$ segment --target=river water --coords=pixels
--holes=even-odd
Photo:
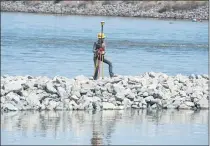
[[[137,75],[150,71],[166,73],[170,75],[182,74],[186,75],[193,74],[208,74],[208,22],[196,23],[188,21],[173,20],[162,20],[131,18],[115,17],[69,16],[17,13],[1,13],[1,14],[1,74],[16,75],[23,75],[46,76],[53,77],[57,75],[64,76],[72,78],[78,75],[92,76],[93,72],[92,46],[100,29],[100,21],[105,20],[105,25],[104,30],[107,37],[107,50],[106,57],[112,61],[115,73],[123,75]],[[57,144],[90,144],[94,145],[101,144],[143,144],[176,145],[180,144],[197,145],[208,145],[208,110],[198,111],[160,111],[138,110],[128,110],[126,111],[110,111],[90,112],[79,111],[35,112],[19,112],[1,113],[1,144],[46,144],[50,145]],[[107,66],[105,64],[105,75],[108,76]]]
[[[143,145],[197,145],[208,145],[208,110],[202,111],[190,111],[186,110],[180,111],[167,110],[162,111],[142,110],[128,110],[126,111],[101,111],[97,112],[83,111],[77,111],[37,112],[15,112],[5,113],[1,115],[1,143],[6,144],[37,145],[41,144],[50,145],[74,145],[78,144],[82,145],[86,144],[91,145],[104,144],[106,145],[111,144],[126,145],[124,144]]]
[[[113,64],[115,74],[126,75],[137,75],[150,71],[166,73],[170,75],[182,74],[186,75],[193,74],[208,74],[208,22],[201,22],[162,20],[116,17],[67,16],[19,13],[9,13],[3,12],[1,16],[1,59],[2,63],[1,70],[1,74],[18,75],[33,75],[37,76],[42,75],[53,77],[57,75],[69,77],[74,77],[78,75],[92,76],[94,68],[93,63],[92,47],[98,32],[100,32],[100,21],[105,21],[104,32],[106,33],[107,51],[106,56]],[[105,76],[108,76],[108,67],[106,64],[104,68]]]

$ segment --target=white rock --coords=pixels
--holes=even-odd
[[[81,95],[79,91],[73,91],[72,90],[71,95],[74,95],[78,97],[78,98],[82,96]]]
[[[193,102],[187,101],[185,102],[184,103],[184,104],[190,107],[194,107],[195,105]]]
[[[19,103],[20,101],[20,96],[18,94],[11,92],[7,94],[6,97],[9,101],[13,101],[12,100],[16,102],[14,103]]]
[[[191,106],[187,106],[185,103],[181,103],[178,107],[180,109],[191,109],[192,107]]]
[[[146,102],[152,102],[150,101],[154,100],[153,96],[149,96],[145,98],[144,98]]]
[[[1,89],[0,95],[3,96],[6,94],[5,90]]]
[[[186,95],[187,97],[186,92],[182,91],[179,92],[181,93],[179,93],[181,97],[186,97]]]
[[[152,109],[156,109],[157,108],[157,104],[153,104],[151,107]]]
[[[83,75],[78,75],[80,76],[76,76],[75,79],[78,80],[84,81],[85,80],[90,80],[88,78]]]
[[[40,103],[40,100],[39,102],[40,97],[34,92],[30,92],[32,93],[29,93],[28,97],[26,97],[26,101],[30,104],[28,105],[34,106],[38,105],[39,107]]]
[[[141,102],[143,106],[144,105],[148,105],[147,104],[144,98]]]
[[[121,110],[122,110],[126,107],[122,106],[118,106],[114,109]]]
[[[202,78],[209,80],[209,76],[207,74],[203,74],[202,76],[201,74]]]
[[[13,92],[18,92],[22,90],[22,85],[21,87],[22,82],[14,81],[10,81],[12,82],[7,83],[4,85],[5,91],[6,93]]]
[[[197,103],[198,106],[202,109],[208,109],[209,107],[209,100],[208,102],[207,98],[201,98]]]
[[[57,90],[56,90],[51,82],[48,82],[46,85],[46,91],[50,93],[57,93]]]
[[[4,104],[0,107],[4,110],[17,111],[19,109],[12,104],[10,103],[6,103]]]
[[[96,96],[94,96],[93,98],[92,96],[92,101],[96,102],[100,102],[101,100],[102,99]]]
[[[135,109],[139,109],[141,107],[137,106],[139,105],[133,104],[131,107]]]
[[[51,100],[50,102],[49,100],[49,105],[46,107],[50,110],[54,110],[58,104],[56,101]]]
[[[154,72],[149,72],[149,77],[154,78],[156,77],[156,73]]]
[[[148,92],[144,92],[143,95],[143,97],[145,97],[149,96]]]
[[[71,95],[73,96],[69,96],[71,97],[69,98],[77,101],[79,98],[75,95]]]
[[[66,92],[64,88],[60,87],[58,87],[57,90],[58,90],[58,94],[60,97],[64,99],[64,98],[68,98],[68,94]]]
[[[135,94],[132,92],[131,92],[127,95],[127,99],[128,98],[132,100],[135,98]]]
[[[112,109],[116,109],[116,106],[112,103],[107,102],[103,102],[102,105],[104,110],[105,108],[105,110]]]
[[[115,93],[117,94],[118,93],[122,93],[125,89],[122,85],[118,84],[113,84],[113,88]]]
[[[46,108],[44,104],[42,104],[40,108],[41,110],[45,110]]]
[[[5,103],[6,99],[5,101],[5,96],[1,96],[1,105]]]
[[[124,94],[119,92],[119,94],[118,92],[115,96],[116,101],[124,101],[122,100],[126,97],[125,96]]]

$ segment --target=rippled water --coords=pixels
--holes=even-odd
[[[87,76],[91,76],[93,72],[92,47],[93,43],[96,39],[96,35],[100,30],[100,21],[105,20],[105,26],[104,30],[107,36],[107,56],[113,63],[115,73],[123,75],[137,75],[148,71],[163,72],[170,75],[181,74],[208,74],[208,22],[196,23],[185,21],[158,20],[133,18],[111,17],[71,16],[45,15],[41,14],[9,13],[1,13],[1,14],[1,74],[18,75],[33,75],[37,76],[44,75],[52,77],[58,75],[72,77],[82,74]],[[55,112],[19,112],[1,113],[1,144],[90,144],[94,145],[101,144],[173,144],[180,144],[199,145],[208,143],[208,111],[165,111],[131,110],[126,111],[102,111],[94,113],[81,111]],[[107,68],[105,68],[105,75],[108,75]]]
[[[55,144],[65,145],[82,144],[90,144],[94,145],[101,144],[138,144],[173,145],[185,144],[192,145],[208,145],[208,110],[200,111],[189,111],[185,110],[181,111],[172,111],[131,110],[125,111],[107,111],[91,112],[77,111],[37,112],[16,112],[5,113],[1,115],[1,144],[46,144],[50,145]]]
[[[128,75],[137,75],[148,71],[163,72],[171,75],[175,75],[179,73],[187,75],[190,74],[208,74],[208,22],[197,23],[189,21],[180,21],[144,19],[134,18],[112,17],[73,16],[67,16],[19,13],[11,13],[1,12],[1,66],[1,73],[12,75],[44,75],[52,77],[58,75],[70,77],[74,77],[81,74],[92,77],[93,71],[92,46],[94,41],[96,41],[96,35],[100,30],[100,21],[105,20],[105,25],[104,30],[107,36],[107,52],[106,57],[113,62],[114,70],[115,74]],[[108,76],[107,66],[105,66],[105,75]]]

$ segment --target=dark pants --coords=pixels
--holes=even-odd
[[[99,60],[98,56],[94,55],[93,60],[94,60],[94,64],[96,68],[95,70],[94,77],[93,77],[95,81],[97,79],[98,75],[99,64]],[[112,70],[112,63],[103,56],[103,62],[109,65],[109,71],[110,77],[113,77],[114,74]],[[98,63],[96,67],[96,62],[98,58]],[[102,61],[102,58],[99,59]]]

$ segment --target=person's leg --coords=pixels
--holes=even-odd
[[[97,56],[94,56],[93,61],[94,59],[94,67],[95,71],[94,74],[93,79],[96,80],[98,76],[98,69],[99,67],[97,63],[98,59],[97,61]]]
[[[112,63],[104,57],[104,61],[103,59],[104,63],[105,63],[109,65],[109,71],[110,77],[113,77],[114,76]]]

